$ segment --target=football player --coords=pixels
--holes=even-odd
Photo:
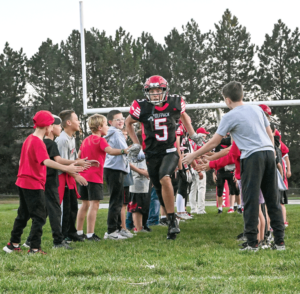
[[[174,193],[172,183],[170,178],[178,165],[179,157],[176,146],[176,125],[180,118],[192,138],[199,146],[202,142],[202,137],[195,132],[185,111],[185,103],[182,97],[178,95],[170,95],[167,81],[162,76],[150,76],[144,85],[144,89],[145,99],[140,99],[133,101],[130,111],[125,123],[129,135],[135,145],[140,144],[135,133],[133,124],[139,121],[141,124],[143,136],[143,147],[146,157],[146,161],[150,178],[155,188],[161,204],[165,208],[169,222],[167,239],[174,239],[180,231],[176,219],[174,212]]]

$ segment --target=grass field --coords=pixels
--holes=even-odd
[[[105,240],[95,243],[85,242],[72,244],[75,250],[70,251],[60,249],[52,250],[52,240],[49,222],[45,225],[42,240],[42,247],[48,254],[44,256],[40,255],[28,256],[26,249],[21,253],[6,254],[3,250],[0,254],[0,293],[160,293],[300,293],[300,241],[299,237],[300,205],[287,206],[288,220],[290,225],[286,230],[286,251],[261,250],[257,252],[239,252],[238,243],[235,239],[236,235],[243,230],[242,216],[235,214],[227,214],[217,215],[215,207],[207,207],[208,215],[196,215],[195,219],[180,224],[181,232],[176,241],[166,241],[166,227],[155,226],[152,233],[142,233],[132,239],[118,241],[110,240]],[[17,204],[1,204],[0,208],[1,240],[1,249],[9,240],[16,212]],[[105,229],[107,210],[101,209],[98,213],[98,218],[96,226],[96,234],[103,237]],[[22,238],[24,242],[29,230],[27,226]]]

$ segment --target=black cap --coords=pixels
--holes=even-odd
[[[61,118],[58,116],[52,114],[55,120],[53,124],[58,125],[60,125],[62,122]]]

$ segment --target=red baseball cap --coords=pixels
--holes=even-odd
[[[210,132],[208,132],[204,129],[206,128],[201,128],[203,127],[199,128],[198,128],[196,132],[198,135],[199,133],[206,134],[210,134]]]
[[[42,110],[42,111],[37,112],[33,118],[34,126],[34,128],[39,127],[45,127],[49,126],[53,124],[55,120],[51,112]]]

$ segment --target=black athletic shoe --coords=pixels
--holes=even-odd
[[[270,248],[273,250],[277,250],[281,251],[287,249],[285,248],[285,244],[286,243],[282,242],[278,244],[272,244],[274,245]]]
[[[142,228],[148,232],[152,232],[152,229],[147,226],[145,226]]]
[[[164,226],[168,226],[168,222],[167,218],[161,218],[159,224],[159,225]]]
[[[237,241],[247,241],[247,239],[244,235],[244,233],[242,233],[237,236]]]
[[[174,233],[170,234],[172,233],[168,233],[167,236],[167,240],[175,240],[176,238],[176,234]]]
[[[18,252],[22,252],[22,251],[20,247],[20,245],[17,247],[13,246],[13,244],[9,242],[3,249],[6,253]]]
[[[64,239],[62,242],[58,244],[54,244],[53,247],[53,249],[62,248],[68,250],[73,250],[73,248],[69,246],[69,245]]]
[[[26,240],[26,241],[22,246],[26,248],[30,248],[30,241]]]
[[[73,234],[72,234],[68,236],[65,240],[68,244],[69,243],[72,241],[77,242],[77,241],[82,242],[85,240],[83,236],[82,235],[78,235],[77,233]]]
[[[242,208],[238,208],[237,211],[239,214],[243,214],[243,209]]]
[[[255,252],[258,251],[258,244],[251,246],[247,244],[249,243],[245,242],[244,246],[240,249],[238,250],[243,251],[251,251]]]
[[[95,234],[93,234],[92,237],[88,238],[86,238],[86,240],[91,241],[101,241],[101,238],[99,237]]]
[[[237,211],[238,207],[237,209],[237,206],[234,206],[234,211]]]
[[[37,253],[44,255],[48,254],[45,252],[40,248],[39,249],[35,251],[32,249],[28,250],[28,255],[35,254],[39,254]]]
[[[223,212],[223,211],[218,209],[218,214],[222,214]]]
[[[177,234],[180,233],[180,229],[179,228],[177,219],[174,213],[172,214],[168,214],[169,221],[168,219],[169,224],[168,229],[168,233],[172,234],[173,233]]]

